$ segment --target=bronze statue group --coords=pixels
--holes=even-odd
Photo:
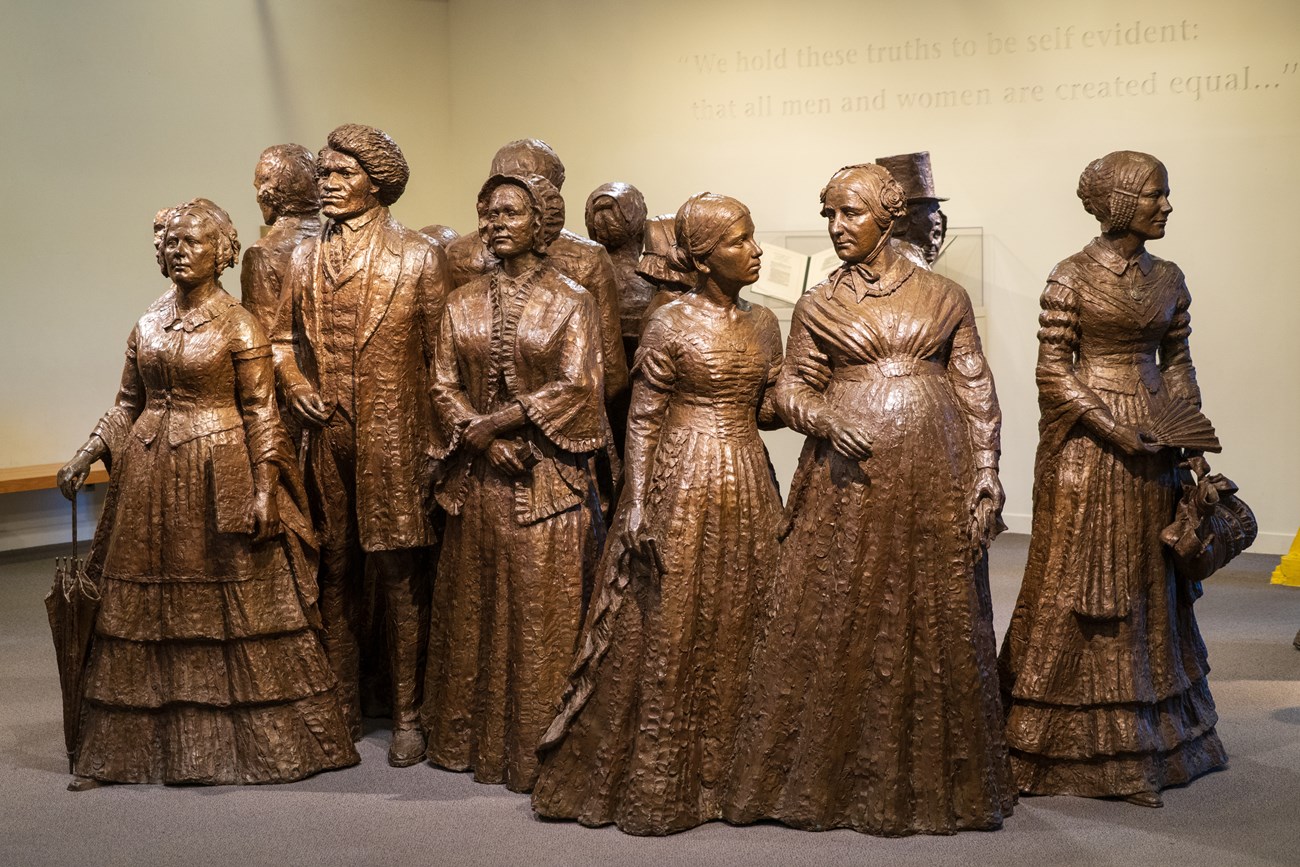
[[[1000,407],[965,290],[930,270],[945,228],[926,153],[839,169],[821,192],[822,215],[842,265],[798,301],[785,351],[774,313],[739,296],[759,275],[761,255],[749,209],[732,197],[700,192],[673,214],[649,218],[642,194],[625,182],[602,185],[585,202],[590,240],[565,230],[564,165],[543,141],[513,141],[497,152],[478,198],[478,231],[461,236],[439,225],[413,232],[389,215],[410,174],[400,148],[381,130],[350,123],[334,130],[317,156],[297,144],[267,148],[255,170],[256,197],[271,231],[243,254],[241,306],[217,280],[240,256],[228,214],[204,198],[160,211],[154,227],[159,265],[171,284],[131,331],[118,398],[58,478],[70,497],[101,458],[112,478],[86,571],[102,595],[84,668],[70,789],[125,783],[282,783],[357,763],[363,715],[391,717],[390,765],[429,763],[528,793],[537,814],[658,836],[714,820],[897,835],[1000,828],[1021,793],[1114,797],[1160,807],[1160,791],[1225,764],[1193,608],[1203,578],[1250,542],[1250,531],[1188,501],[1211,485],[1238,503],[1200,455],[1217,444],[1168,421],[1204,422],[1188,344],[1190,298],[1179,268],[1146,252],[1171,213],[1166,167],[1146,154],[1117,151],[1087,165],[1078,192],[1102,233],[1052,272],[1042,298],[1037,376],[1042,415],[1029,560],[1010,629],[998,655],[988,586],[987,547],[1001,528]],[[787,426],[807,437],[784,505],[759,430]]]

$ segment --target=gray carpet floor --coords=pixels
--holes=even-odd
[[[1212,689],[1221,715],[1219,731],[1230,755],[1229,768],[1165,793],[1165,808],[1154,810],[1111,801],[1061,797],[1024,799],[1001,831],[932,838],[878,839],[846,831],[807,833],[772,825],[739,828],[715,823],[666,839],[632,838],[610,828],[595,830],[534,819],[527,797],[425,765],[396,771],[385,763],[386,735],[376,722],[360,745],[362,765],[283,787],[203,787],[119,786],[68,794],[57,681],[42,600],[52,574],[54,549],[0,555],[0,863],[7,865],[276,865],[591,864],[812,865],[835,864],[942,865],[1015,864],[1300,865],[1300,654],[1291,645],[1300,617],[1300,591],[1267,585],[1276,558],[1247,554],[1209,581],[1197,611],[1210,651]],[[992,581],[999,638],[1011,611],[1025,558],[1026,537],[1005,536],[993,546]]]

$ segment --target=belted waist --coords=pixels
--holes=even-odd
[[[242,424],[242,415],[238,407],[229,403],[217,404],[187,396],[179,396],[168,393],[151,394],[144,410],[133,425],[133,433],[147,445],[156,438],[165,424],[168,444],[175,446],[201,436],[238,427]]]
[[[666,427],[683,427],[721,439],[729,439],[750,435],[757,435],[757,425],[755,411],[751,405],[730,402],[707,404],[683,402],[674,402],[667,416]]]
[[[946,366],[935,359],[906,357],[883,359],[870,363],[836,366],[833,373],[835,380],[860,382],[876,378],[892,378],[908,376],[935,375],[946,375]]]
[[[1162,383],[1162,375],[1155,357],[1154,353],[1136,353],[1092,354],[1083,352],[1076,363],[1076,373],[1088,387],[1129,394],[1135,394],[1139,383],[1149,392],[1154,394],[1160,390]]]

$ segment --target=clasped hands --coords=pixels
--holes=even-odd
[[[822,414],[825,437],[836,451],[852,460],[864,460],[871,456],[873,442],[865,424],[859,421],[825,409]],[[814,349],[795,360],[795,368],[800,377],[815,390],[821,392],[828,388],[833,376],[829,355]]]
[[[485,453],[490,464],[498,471],[509,476],[522,475],[528,468],[515,443],[501,438],[502,434],[517,427],[523,421],[523,410],[518,404],[513,403],[495,412],[474,416],[461,428],[461,442],[472,454]]]

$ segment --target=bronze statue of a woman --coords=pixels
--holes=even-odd
[[[808,436],[790,491],[771,621],[755,654],[742,750],[735,764],[734,791],[724,816],[735,823],[767,818],[805,829],[849,828],[878,836],[998,828],[1016,800],[1002,731],[991,611],[978,579],[984,549],[996,531],[1003,497],[998,475],[1000,416],[991,373],[982,353],[969,298],[960,286],[913,264],[888,245],[892,223],[906,213],[904,192],[883,167],[857,164],[836,172],[821,194],[831,239],[843,265],[798,301],[775,399],[784,420]],[[808,367],[829,369],[828,384],[812,384],[802,371]]]
[[[87,666],[73,788],[89,788],[100,782],[216,784],[286,782],[359,761],[336,697],[334,676],[317,636],[315,549],[295,456],[277,416],[270,343],[259,323],[218,283],[219,272],[235,264],[240,246],[226,211],[198,198],[167,213],[161,252],[172,287],[147,310],[130,334],[118,398],[77,454],[59,473],[60,488],[71,498],[97,458],[110,465],[111,484],[86,571],[100,584],[102,596]]]
[[[666,835],[718,818],[735,750],[751,650],[765,614],[776,560],[781,504],[758,427],[779,427],[772,392],[781,361],[781,340],[776,318],[767,308],[738,299],[740,288],[757,280],[761,253],[748,209],[737,200],[704,192],[689,199],[677,214],[673,265],[694,277],[696,289],[654,312],[642,335],[633,368],[633,393],[625,455],[625,484],[584,638],[561,712],[542,742],[543,769],[533,796],[534,809],[543,816],[575,819],[590,826],[614,823],[626,833]]]
[[[554,186],[538,175],[493,175],[479,194],[482,238],[495,260],[488,271],[450,293],[436,340],[432,389],[437,429],[435,495],[448,514],[435,583],[422,720],[428,739],[427,758],[445,768],[473,771],[479,782],[502,782],[515,791],[531,790],[538,768],[536,746],[556,710],[576,647],[583,614],[584,578],[590,578],[598,553],[599,505],[591,466],[593,453],[606,446],[599,310],[592,295],[550,266],[546,253],[564,223],[563,202]]]
[[[1180,490],[1178,449],[1156,445],[1150,423],[1173,403],[1200,406],[1200,394],[1188,346],[1190,297],[1180,268],[1147,252],[1144,244],[1163,237],[1171,211],[1165,165],[1148,154],[1120,150],[1092,162],[1081,175],[1077,194],[1101,226],[1101,235],[1053,269],[1041,298],[1037,375],[1041,420],[1035,474],[1032,536],[1024,579],[999,661],[1008,705],[1007,735],[1017,786],[1026,793],[1122,797],[1137,805],[1161,807],[1160,789],[1185,782],[1227,761],[1215,728],[1217,716],[1206,677],[1209,666],[1192,607],[1199,588],[1179,578],[1159,534],[1173,521]]]

